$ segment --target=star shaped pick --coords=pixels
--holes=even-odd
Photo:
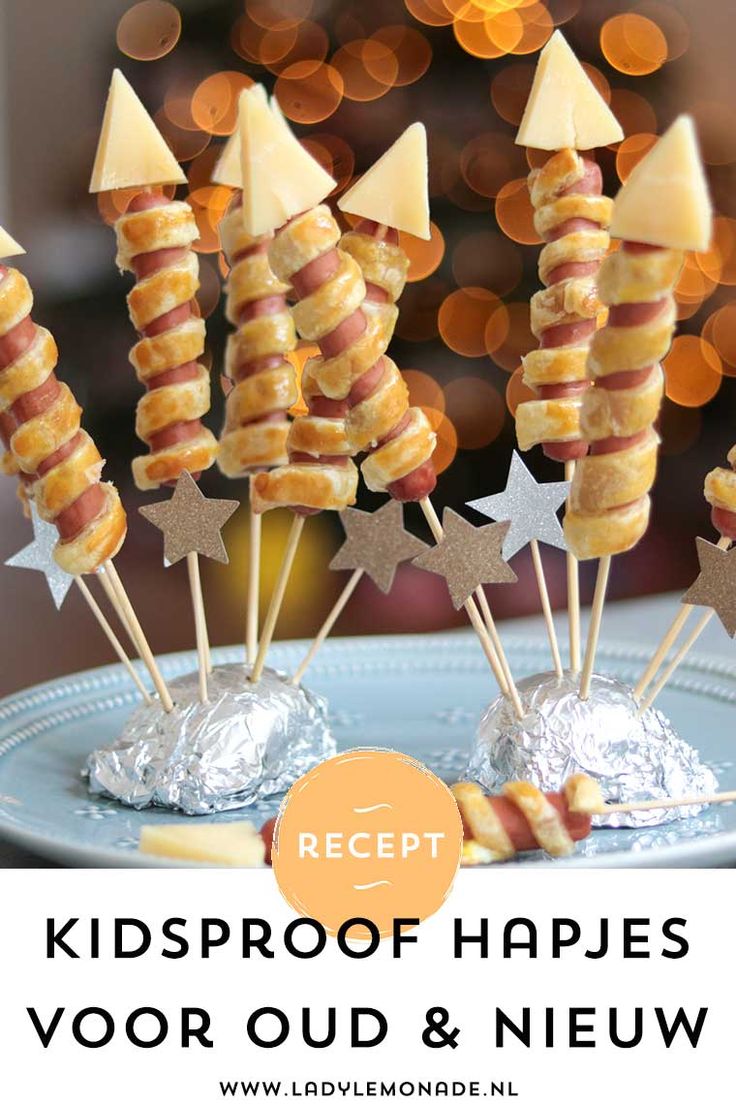
[[[414,557],[428,547],[424,542],[408,533],[404,528],[402,503],[390,500],[373,513],[351,508],[345,509],[340,515],[347,539],[330,563],[330,569],[362,569],[385,594],[390,591],[399,564]]]
[[[736,633],[736,546],[730,550],[722,549],[699,536],[696,540],[696,546],[700,568],[700,574],[681,600],[685,604],[708,607],[715,611],[729,636],[733,638]]]
[[[500,521],[509,520],[510,526],[504,543],[503,552],[504,559],[508,560],[533,539],[566,550],[563,530],[556,513],[569,494],[570,482],[538,483],[515,450],[512,455],[506,487],[503,492],[468,502],[467,506],[494,520]]]
[[[34,535],[34,540],[5,562],[7,566],[30,569],[43,573],[57,610],[60,609],[73,582],[73,576],[62,570],[53,558],[53,552],[59,537],[55,526],[42,520],[32,506],[31,513]]]
[[[504,560],[502,554],[502,547],[510,525],[508,521],[476,527],[452,510],[446,508],[443,515],[444,537],[439,543],[422,554],[413,561],[420,568],[441,575],[446,579],[454,607],[458,610],[479,586],[485,583],[509,583],[517,581],[517,576]]]
[[[206,498],[188,471],[183,471],[179,477],[171,499],[139,508],[140,514],[164,533],[164,557],[168,566],[172,565],[193,552],[225,564],[229,563],[227,553],[221,534],[222,527],[239,506],[239,501]]]

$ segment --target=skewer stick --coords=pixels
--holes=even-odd
[[[207,633],[198,556],[197,552],[189,552],[186,558],[194,618],[199,672],[199,693],[200,701],[204,703],[208,701],[208,694],[207,677],[210,669],[208,663]]]
[[[553,619],[547,584],[538,541],[534,538],[531,542],[531,552],[542,608],[555,671],[557,678],[562,679],[563,671],[555,627]]]
[[[246,657],[249,664],[254,664],[258,648],[261,546],[262,534],[262,515],[255,512],[253,508],[252,479],[249,480],[250,496],[249,539],[248,586],[246,624]]]
[[[605,815],[613,813],[623,813],[698,805],[727,803],[736,801],[736,791],[725,791],[714,795],[701,796],[693,795],[682,798],[654,799],[631,803],[605,804],[591,815]]]
[[[674,656],[639,707],[639,716],[653,704],[654,700],[700,636],[713,616],[715,611],[709,608],[701,616]]]
[[[147,705],[151,705],[153,700],[119,641],[115,633],[82,577],[77,575],[74,580],[84,599],[118,657],[123,664]]]
[[[484,591],[480,586],[475,593],[475,597],[482,612],[485,625],[499,661],[504,678],[506,688],[505,693],[510,699],[518,719],[523,719],[524,711],[512,673],[493,617]]]
[[[569,550],[566,555],[567,569],[568,613],[570,663],[570,670],[574,673],[580,671],[581,655],[579,576],[578,561]],[[575,460],[565,462],[565,480],[571,482],[575,473]]]
[[[675,642],[695,607],[689,604],[681,605],[681,607],[643,673],[633,692],[635,700],[640,700],[645,690],[659,670],[670,649]],[[717,547],[726,551],[732,544],[729,537],[720,537]]]
[[[275,629],[304,525],[305,519],[304,515],[295,515],[292,524],[275,587],[266,616],[255,662],[250,677],[251,682],[255,683],[259,681],[265,664],[266,657]]]
[[[97,571],[97,577],[108,600],[115,612],[129,639],[132,644],[135,651],[140,657],[140,652],[133,632],[124,610],[118,599],[111,582],[104,570]]]
[[[148,669],[158,693],[162,706],[166,712],[171,712],[173,708],[173,703],[167,686],[159,669],[154,656],[125,589],[112,560],[107,560],[102,566],[102,570],[108,578],[136,644],[136,649]]]
[[[313,640],[306,654],[289,681],[294,685],[299,685],[307,669],[325,641],[348,602],[364,573],[362,567],[354,570],[324,621],[322,626]]]
[[[601,625],[611,564],[611,556],[603,556],[599,561],[598,571],[588,632],[584,662],[580,685],[579,696],[581,700],[587,700],[589,695]]]
[[[515,685],[492,617],[482,588],[478,588],[476,594],[486,606],[495,637],[495,642],[480,615],[474,599],[470,598],[463,604],[478,637],[502,693],[511,696],[512,703],[519,719],[524,715]],[[419,502],[434,538],[439,543],[443,538],[444,534],[441,522],[429,498],[425,497]],[[499,658],[503,655],[504,662]]]

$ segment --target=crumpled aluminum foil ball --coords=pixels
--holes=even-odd
[[[510,780],[528,780],[547,792],[559,790],[569,775],[583,771],[599,781],[606,801],[624,802],[712,793],[718,788],[712,771],[700,763],[697,751],[679,737],[664,714],[651,707],[640,717],[631,689],[616,679],[594,674],[587,702],[578,697],[579,676],[568,673],[560,680],[550,672],[526,678],[517,685],[526,716],[518,720],[510,702],[502,696],[492,702],[481,720],[465,777],[494,792]],[[679,809],[655,810],[597,818],[597,825],[611,827],[646,827],[697,815],[703,806],[692,806]]]
[[[208,678],[209,703],[199,701],[198,672],[192,672],[169,683],[175,706],[167,715],[158,703],[138,707],[113,745],[91,753],[84,771],[91,793],[110,797],[135,808],[155,805],[193,815],[214,813],[240,808],[287,790],[304,773],[336,752],[336,745],[328,725],[326,700],[304,688],[290,684],[284,674],[265,667],[258,684],[248,682],[248,668],[235,663],[215,667]]]

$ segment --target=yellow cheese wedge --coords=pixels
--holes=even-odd
[[[213,183],[240,189],[242,185],[241,148],[239,127],[237,124],[235,129],[228,139],[215,166],[211,179]],[[264,103],[268,102],[265,89],[262,85],[252,85],[251,94],[261,97]]]
[[[425,126],[418,122],[409,126],[385,153],[345,194],[337,203],[341,210],[414,235],[427,241],[431,236],[429,218],[427,143]]]
[[[116,69],[113,74],[108,96],[89,189],[93,193],[120,188],[185,183],[186,178],[174,156],[135,92],[120,70]]]
[[[239,97],[239,125],[244,226],[250,235],[258,236],[277,229],[295,215],[319,204],[335,188],[335,181],[303,147],[281,116],[274,113],[261,94],[253,89],[246,89]]]
[[[615,199],[610,234],[617,238],[682,250],[706,251],[710,243],[712,224],[712,211],[707,182],[699,152],[696,132],[692,117],[681,115],[670,127],[649,152],[635,167]]]
[[[260,834],[249,821],[222,823],[189,823],[177,825],[146,825],[141,828],[139,848],[142,853],[184,861],[238,867],[256,867],[265,865],[265,844]]]
[[[8,258],[26,253],[26,250],[18,243],[0,226],[0,259]]]
[[[622,140],[624,135],[619,123],[591,81],[562,34],[558,29],[551,37],[540,54],[530,94],[516,139],[517,145],[548,150],[560,150],[566,148],[588,150]]]

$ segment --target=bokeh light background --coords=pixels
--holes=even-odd
[[[226,268],[217,229],[231,192],[209,183],[213,164],[235,124],[238,91],[257,80],[267,84],[307,148],[337,179],[336,197],[417,117],[429,131],[432,238],[427,243],[402,235],[412,265],[391,354],[405,372],[413,403],[423,406],[438,432],[436,506],[453,505],[502,488],[514,442],[513,411],[525,395],[519,359],[532,345],[528,300],[537,288],[537,249],[525,177],[548,156],[513,144],[540,49],[559,26],[623,125],[624,141],[597,153],[610,196],[676,114],[688,109],[697,121],[716,208],[712,247],[706,255],[688,256],[676,293],[681,327],[665,364],[667,396],[661,420],[662,457],[650,532],[635,551],[617,561],[610,594],[614,599],[685,586],[695,574],[694,535],[712,536],[702,492],[703,476],[736,442],[736,127],[736,77],[731,57],[736,15],[731,0],[322,0],[142,0],[66,0],[36,5],[9,0],[0,12],[0,220],[29,250],[21,265],[35,286],[37,319],[53,328],[61,349],[61,373],[74,386],[131,516],[131,532],[120,560],[124,575],[157,650],[193,645],[184,571],[163,572],[159,534],[135,514],[144,498],[132,487],[128,461],[140,449],[132,430],[138,387],[126,356],[133,337],[124,305],[128,282],[115,273],[112,223],[130,195],[87,196],[87,186],[110,70],[119,65],[137,89],[186,172],[188,183],[178,191],[191,202],[200,228],[201,312],[208,317],[208,357],[213,375],[212,427],[219,430],[223,406],[218,381],[227,329],[221,313]],[[75,592],[57,617],[38,576],[1,569],[0,594],[5,625],[0,689],[7,690],[109,658]],[[364,581],[340,622],[338,632],[419,631],[458,625],[441,579],[405,567],[388,598]],[[278,632],[285,637],[314,632],[345,579],[325,569],[342,536],[338,521],[326,513],[308,524]],[[211,636],[218,644],[242,639],[248,520],[243,509],[228,527],[231,566],[204,565]],[[514,562],[521,584],[492,590],[492,606],[501,618],[538,610],[530,563],[523,552]],[[0,555],[3,560],[30,538],[8,479],[0,485]],[[264,524],[264,602],[277,569],[291,515],[278,510]],[[550,549],[544,559],[555,606],[564,604],[564,556]],[[212,471],[202,479],[207,494],[245,497],[247,488]],[[560,468],[536,451],[526,458],[539,479],[560,479]],[[407,523],[419,536],[428,536],[417,508],[407,508]],[[361,489],[360,506],[373,510],[383,499]],[[582,569],[583,596],[589,600],[593,568]],[[305,345],[294,355],[298,369],[313,351]]]

